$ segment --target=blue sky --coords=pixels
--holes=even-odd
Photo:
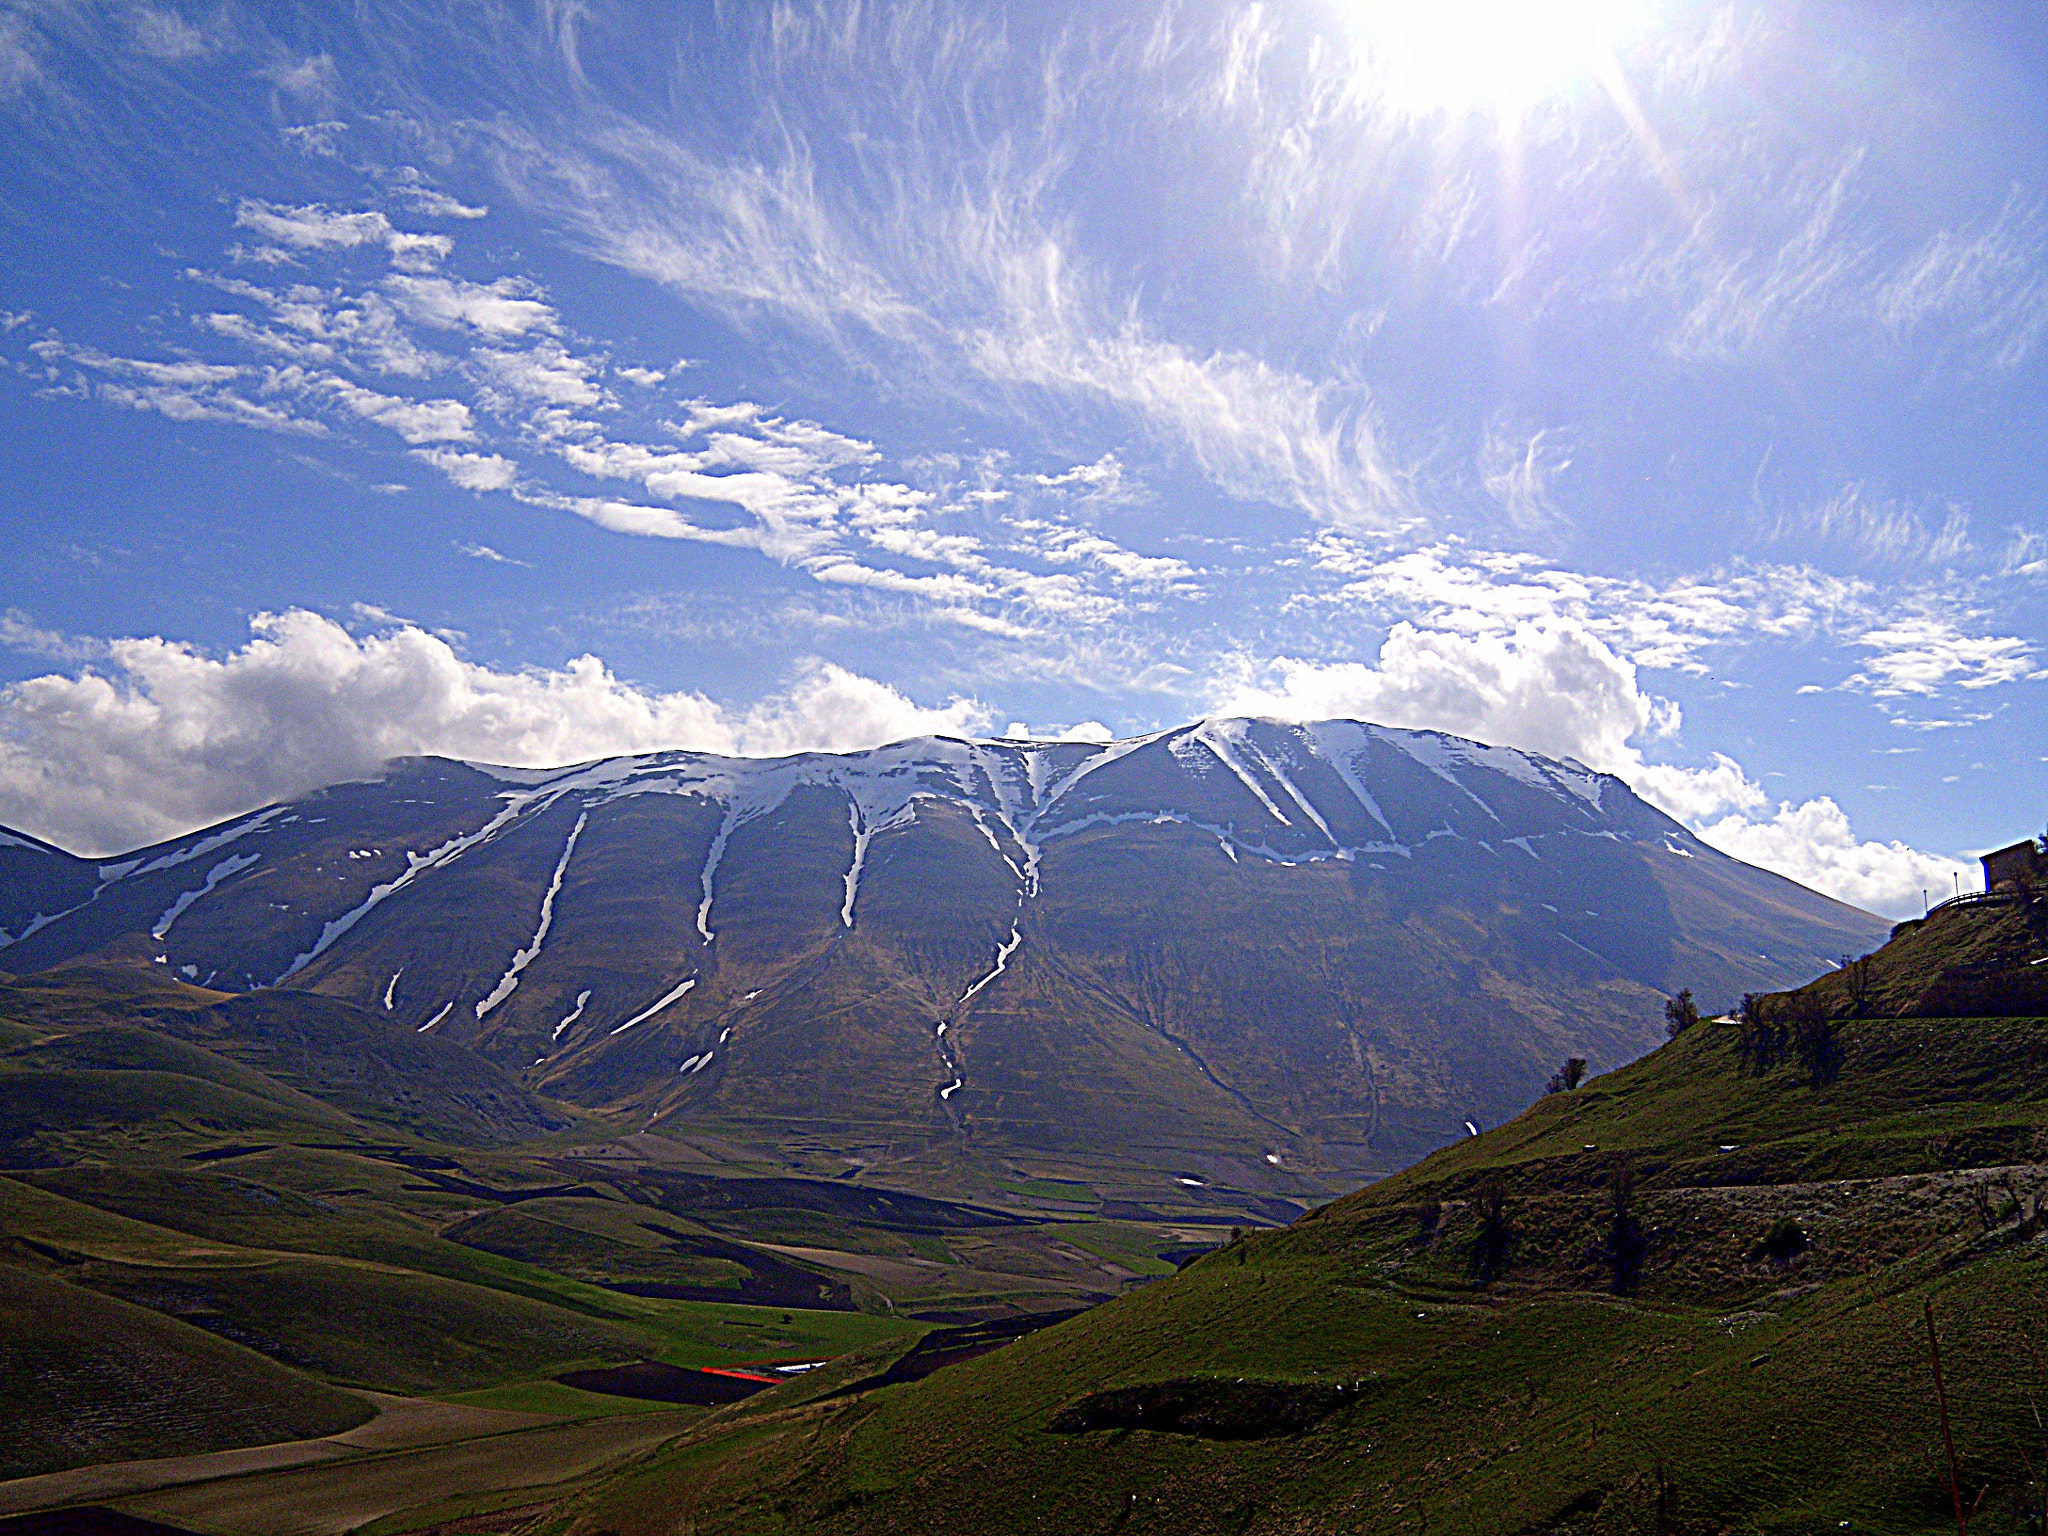
[[[1433,8],[1307,0],[1262,6],[371,6],[334,8],[13,5],[0,10],[0,519],[0,821],[94,854],[171,833],[412,751],[542,764],[669,745],[752,752],[855,747],[921,731],[1130,734],[1215,712],[1356,716],[1519,744],[1613,771],[1732,851],[1889,913],[1956,879],[1955,858],[2039,830],[2048,812],[2048,516],[2041,491],[2048,322],[2048,24],[2025,7],[1452,0]]]

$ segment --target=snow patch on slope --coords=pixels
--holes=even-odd
[[[654,1003],[609,1032],[615,1036],[641,1023],[659,1013],[678,1000],[695,986],[697,978],[693,976],[686,979]],[[579,1013],[582,1006],[579,1000]]]
[[[518,985],[520,974],[538,955],[551,925],[553,904],[561,888],[566,870],[588,818],[587,810],[580,814],[569,834],[563,851],[554,869],[551,881],[542,899],[536,928],[528,944],[514,953],[507,970],[487,997],[477,1003],[475,1011],[479,1021],[512,994]]]
[[[181,893],[150,929],[152,939],[162,940],[180,916],[199,900],[213,891],[222,881],[260,861],[261,854],[251,852],[229,856],[212,867],[200,887]]]
[[[585,989],[576,996],[573,1010],[558,1022],[551,1035],[551,1041],[558,1041],[563,1033],[574,1024],[582,1016],[594,989]]]

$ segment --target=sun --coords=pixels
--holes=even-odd
[[[1541,101],[1600,75],[1641,21],[1645,0],[1348,0],[1344,7],[1356,30],[1363,71],[1389,102],[1417,113],[1492,109],[1504,118],[1519,117]]]

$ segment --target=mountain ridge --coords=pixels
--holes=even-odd
[[[288,986],[326,993],[465,1044],[567,1101],[758,1138],[808,1137],[864,1168],[1024,1152],[1067,1167],[1138,1135],[1148,1166],[1304,1197],[1506,1117],[1566,1052],[1611,1067],[1654,1044],[1661,996],[1687,985],[1715,1002],[1798,981],[1883,937],[1887,923],[1722,855],[1608,775],[1515,749],[1361,722],[1216,718],[1107,744],[924,737],[863,752],[746,759],[671,750],[538,770],[420,758],[104,862],[0,848],[49,869],[46,899],[10,879],[0,966],[31,972],[124,939],[153,944],[165,970],[228,991]]]

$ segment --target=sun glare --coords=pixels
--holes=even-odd
[[[1644,0],[1351,0],[1347,7],[1358,31],[1364,68],[1391,101],[1415,111],[1491,108],[1504,117],[1519,116],[1536,103],[1596,75],[1640,20]]]

